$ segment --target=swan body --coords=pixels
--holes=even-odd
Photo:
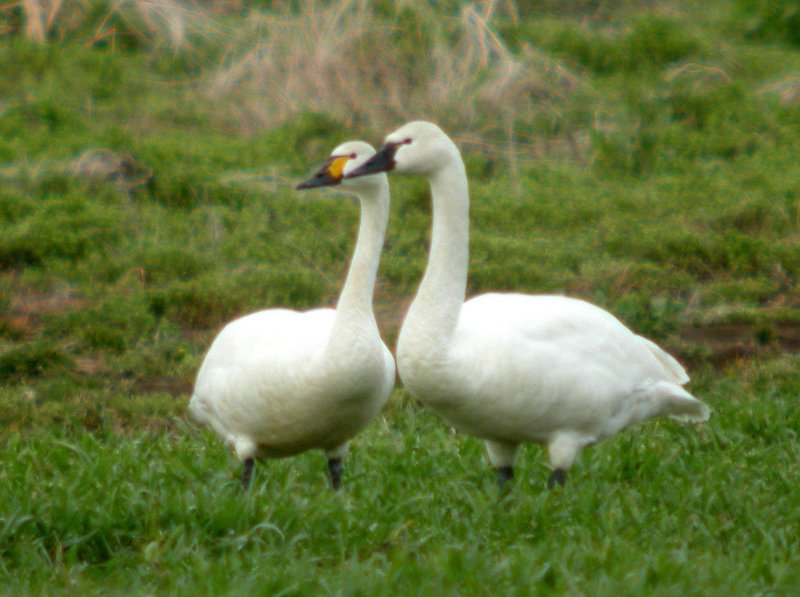
[[[547,445],[553,470],[549,485],[563,482],[580,449],[610,436],[635,423],[663,414],[680,420],[698,422],[707,420],[710,410],[682,387],[689,379],[681,364],[651,341],[632,332],[610,313],[584,301],[560,296],[489,293],[464,301],[467,277],[468,247],[468,185],[464,166],[457,147],[438,126],[427,122],[411,122],[388,136],[383,147],[373,158],[347,175],[352,177],[389,170],[427,176],[432,189],[433,227],[428,265],[416,296],[400,329],[397,351],[398,375],[410,393],[457,429],[485,440],[490,461],[497,468],[501,485],[512,477],[519,443],[535,442]]]
[[[336,309],[324,308],[301,312],[285,309],[268,309],[245,316],[228,323],[212,344],[200,368],[189,408],[192,415],[220,435],[234,450],[243,464],[242,483],[248,487],[256,457],[285,457],[318,447],[326,452],[332,484],[338,488],[349,441],[384,407],[394,387],[395,365],[390,350],[382,343],[372,309],[372,295],[388,218],[389,189],[385,174],[343,183],[359,195],[361,203],[361,221],[354,256]],[[349,168],[358,167],[376,152],[364,142],[349,142],[337,147],[323,169],[297,188],[338,185]]]

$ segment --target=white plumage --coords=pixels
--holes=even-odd
[[[413,121],[388,136],[383,148],[369,162],[347,174],[353,177],[376,172],[394,170],[428,177],[432,190],[433,228],[428,266],[416,296],[403,323],[398,340],[397,361],[401,381],[412,394],[456,428],[485,440],[490,460],[497,469],[501,484],[511,478],[519,443],[536,442],[547,445],[554,472],[548,484],[562,483],[579,450],[614,434],[628,426],[660,414],[686,421],[706,421],[710,410],[681,387],[689,378],[678,362],[652,342],[632,332],[611,314],[586,302],[565,297],[497,293],[481,295],[464,302],[468,256],[468,185],[463,162],[455,144],[435,124]]]
[[[343,182],[360,197],[361,219],[356,247],[336,309],[319,309],[303,312],[275,308],[247,315],[228,324],[215,339],[200,368],[189,408],[195,418],[213,428],[234,450],[243,464],[242,483],[248,487],[255,457],[284,457],[317,447],[327,454],[332,485],[338,488],[349,441],[383,408],[394,387],[395,367],[391,353],[382,342],[372,309],[373,290],[389,214],[389,189],[385,174]],[[364,142],[349,142],[337,147],[324,167],[298,189],[340,184],[345,173],[374,155],[374,149]]]

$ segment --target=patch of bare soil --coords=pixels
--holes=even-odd
[[[167,393],[173,396],[187,396],[192,394],[193,388],[193,383],[189,381],[167,376],[150,376],[148,377],[138,377],[132,380],[132,388],[134,392],[143,394],[156,393]]]
[[[68,285],[61,285],[46,291],[41,291],[25,286],[16,289],[10,302],[9,309],[6,315],[10,326],[22,336],[27,337],[33,336],[41,327],[41,320],[43,316],[54,313],[81,310],[86,302]]]
[[[700,326],[689,326],[681,330],[681,338],[690,344],[706,349],[711,355],[713,364],[721,366],[735,360],[779,352],[800,353],[800,323],[792,322],[772,322],[768,324],[736,323],[722,323]]]

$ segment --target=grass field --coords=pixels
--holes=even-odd
[[[25,27],[28,2],[0,7],[0,588],[1,594],[522,595],[548,594],[635,595],[795,594],[800,588],[800,401],[800,14],[791,1],[564,2],[404,3],[247,3],[163,4],[173,15],[142,12],[142,1],[119,6],[93,0],[65,5],[38,30]],[[238,315],[269,306],[309,307],[333,303],[342,283],[358,220],[357,203],[340,195],[292,191],[343,140],[362,137],[378,145],[385,132],[416,116],[441,121],[465,150],[472,195],[470,293],[497,290],[564,293],[594,301],[673,352],[691,370],[691,391],[714,410],[707,425],[687,428],[666,420],[645,424],[584,452],[564,489],[546,491],[547,462],[539,447],[525,448],[512,491],[500,494],[479,442],[450,430],[398,388],[385,412],[353,442],[341,493],[328,492],[323,455],[315,453],[259,465],[251,492],[240,492],[238,463],[216,437],[187,420],[186,405],[203,352],[223,323]],[[390,346],[424,267],[430,215],[427,188],[418,180],[392,179],[393,207],[375,305],[384,338]],[[310,48],[296,29],[313,30],[317,45]]]

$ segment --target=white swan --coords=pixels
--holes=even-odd
[[[411,393],[456,428],[485,440],[490,461],[497,468],[500,485],[512,478],[519,443],[534,442],[547,444],[553,471],[547,485],[564,484],[567,472],[580,449],[615,434],[627,426],[660,414],[696,423],[708,419],[709,409],[681,387],[689,378],[677,361],[649,340],[635,334],[607,312],[584,301],[558,296],[539,296],[516,294],[483,294],[464,303],[468,265],[468,184],[463,162],[455,144],[438,126],[427,122],[411,122],[388,136],[382,149],[364,165],[347,173],[349,177],[391,170],[428,177],[432,193],[433,223],[428,267],[400,331],[396,360],[401,380]]]
[[[395,375],[394,359],[380,337],[372,308],[373,289],[389,215],[389,189],[386,174],[343,182],[361,198],[361,220],[356,247],[336,309],[327,308],[301,312],[284,309],[270,309],[247,315],[228,324],[214,340],[200,368],[189,408],[195,418],[213,428],[232,447],[243,464],[242,481],[245,490],[249,485],[256,457],[286,457],[315,447],[325,450],[332,487],[338,488],[349,441],[383,408],[393,390]],[[365,162],[376,151],[365,142],[353,141],[338,146],[321,170],[296,188],[301,189],[340,184],[346,171]]]

